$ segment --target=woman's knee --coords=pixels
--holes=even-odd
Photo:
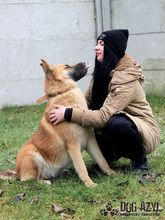
[[[133,129],[137,130],[135,125],[132,121],[132,120],[128,118],[128,117],[123,114],[115,114],[117,115],[113,115],[109,121],[107,130],[109,135],[116,133],[123,133],[128,132]]]

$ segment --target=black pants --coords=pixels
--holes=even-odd
[[[117,114],[113,116],[112,116],[105,131],[105,134],[101,134],[101,135],[96,132],[95,133],[96,139],[101,150],[104,156],[108,163],[115,161],[121,158],[121,157],[128,158],[135,162],[142,162],[146,161],[146,156],[143,150],[143,145],[141,137],[137,130],[136,126],[133,121],[123,114]]]

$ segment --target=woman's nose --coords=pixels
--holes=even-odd
[[[94,49],[94,50],[98,50],[98,44]]]

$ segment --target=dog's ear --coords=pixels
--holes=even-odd
[[[46,74],[53,73],[54,71],[53,67],[48,64],[48,62],[43,59],[40,60],[43,61],[39,64],[41,65],[43,69]]]

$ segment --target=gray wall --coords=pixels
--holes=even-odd
[[[129,28],[130,34],[127,52],[135,59],[139,61],[147,78],[144,87],[146,93],[154,92],[160,94],[165,94],[165,11],[165,0],[84,0],[0,0],[0,96],[0,107],[6,104],[13,105],[33,104],[40,97],[44,94],[43,88],[44,82],[44,74],[39,64],[41,58],[45,59],[51,64],[66,63],[71,65],[84,60],[87,64],[92,63],[93,65],[89,70],[89,74],[77,84],[83,89],[84,93],[89,83],[91,71],[93,71],[95,54],[94,49],[96,42],[96,36],[103,30],[121,28]]]
[[[129,29],[131,34],[129,43],[128,52],[130,52],[133,57],[139,61],[142,67],[144,72],[143,72],[147,79],[144,85],[144,87],[147,93],[153,93],[153,92],[165,95],[165,0],[139,0],[129,1],[129,3],[124,4],[122,3],[126,1],[115,1],[112,8],[113,12],[113,16],[116,18],[113,24],[115,27],[119,27],[125,23],[127,24],[127,28]],[[125,15],[122,14],[122,19],[119,20],[119,16],[118,16],[121,12],[125,12]],[[121,8],[118,10],[117,2],[121,4]]]
[[[95,55],[94,51],[95,41],[95,27],[94,4],[94,0],[58,0],[54,1],[46,0],[1,0],[0,3],[0,107],[6,104],[18,104],[18,105],[35,103],[38,98],[44,95],[44,74],[39,64],[40,62],[40,57],[46,60],[51,64],[66,63],[72,65],[84,60],[88,64],[93,62]]]
[[[101,12],[98,10],[99,14],[97,22],[97,26],[100,32],[99,26],[102,30],[107,30],[110,26],[110,29],[125,28],[129,30],[130,34],[129,38],[127,51],[135,60],[139,61],[143,69],[143,73],[147,78],[143,86],[146,93],[154,93],[164,95],[165,93],[165,0],[112,0],[108,1],[102,0],[96,0],[98,8],[102,8]]]

